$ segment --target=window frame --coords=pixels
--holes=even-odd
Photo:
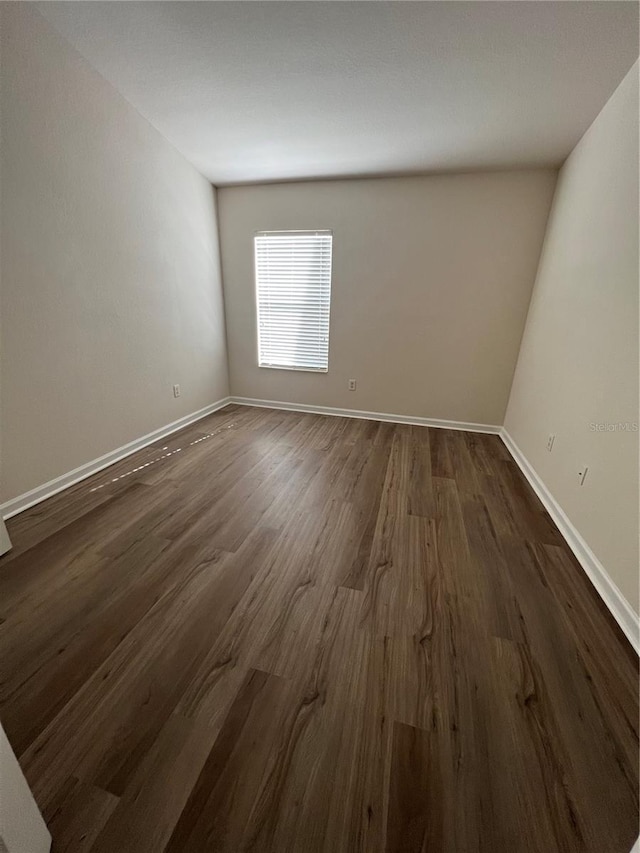
[[[254,282],[255,317],[256,325],[256,362],[259,369],[281,370],[325,374],[329,372],[329,349],[331,322],[331,301],[333,281],[333,241],[334,237],[332,229],[312,229],[257,230],[253,234]],[[262,364],[260,359],[261,347],[259,295],[257,237],[284,235],[302,235],[329,236],[331,240],[331,267],[329,279],[329,308],[327,322],[327,367],[310,367],[291,365]]]

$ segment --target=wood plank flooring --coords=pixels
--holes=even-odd
[[[628,853],[638,833],[638,661],[497,436],[230,406],[12,519],[8,525],[15,549],[0,561],[0,717],[54,837],[53,853],[241,853]]]

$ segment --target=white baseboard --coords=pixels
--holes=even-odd
[[[77,468],[0,505],[0,511],[4,519],[8,519],[65,489],[155,442],[199,420],[229,404],[231,399],[227,397],[149,433]]]
[[[376,412],[364,411],[277,401],[232,396],[229,402],[240,405],[260,407],[333,416],[372,420],[403,424],[415,425],[483,433],[499,434],[502,428],[497,425],[445,420]]]
[[[500,432],[502,440],[555,523],[580,564],[608,608],[637,653],[640,654],[640,625],[639,618],[584,539],[565,513],[504,427]]]

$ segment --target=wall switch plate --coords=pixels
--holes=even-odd
[[[589,470],[587,466],[583,466],[578,473],[579,483],[581,487],[584,484],[588,471]]]
[[[181,392],[180,391],[180,385],[178,384],[174,384],[173,387],[173,394],[174,398],[176,398],[180,397]]]
[[[550,434],[547,441],[547,445],[546,446],[548,451],[550,452],[552,451],[555,439],[555,434]]]
[[[355,391],[356,389],[356,380],[351,378],[348,382],[348,387],[350,391]]]

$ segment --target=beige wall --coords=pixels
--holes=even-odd
[[[2,726],[0,726],[0,853],[49,853],[51,845],[51,836],[46,826]]]
[[[556,177],[552,170],[445,176],[335,181],[225,188],[218,190],[231,391],[237,396],[490,424],[502,424]],[[334,235],[329,371],[326,375],[257,367],[253,256],[253,237],[256,230],[331,229]],[[357,391],[348,391],[348,378],[357,379]]]
[[[215,196],[211,187],[139,114],[26,4],[2,4],[2,289],[1,298],[2,344],[2,501],[13,497],[223,397],[228,393],[224,324],[216,228]],[[172,384],[181,384],[182,397],[173,399]]]
[[[592,431],[590,423],[638,423],[638,67],[636,63],[568,159],[561,171],[506,418],[508,431],[634,609],[638,610],[638,432]],[[583,464],[590,467],[584,487],[579,486],[577,473]],[[557,434],[552,453],[544,449],[550,433]]]

